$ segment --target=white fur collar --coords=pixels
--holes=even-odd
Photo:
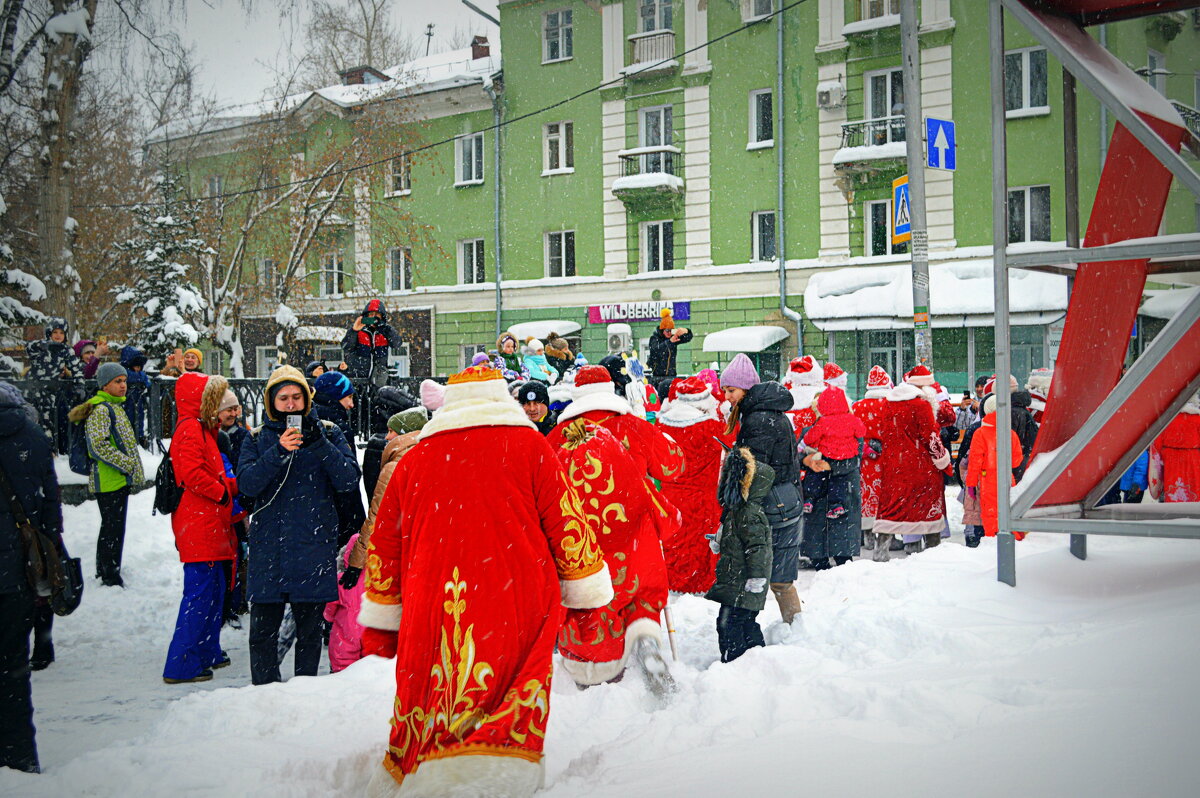
[[[919,398],[928,400],[924,392],[916,386],[906,383],[901,383],[886,394],[887,401],[896,402],[908,401]]]
[[[892,389],[893,388],[874,388],[866,391],[864,395],[864,399],[886,398]]]
[[[691,426],[706,420],[717,420],[715,409],[703,410],[699,403],[692,403],[676,401],[671,403],[668,409],[658,414],[658,422],[664,425],[678,428]]]
[[[613,412],[619,414],[628,414],[632,412],[632,408],[628,400],[614,393],[612,383],[606,382],[577,387],[573,391],[575,397],[570,405],[563,410],[559,417],[560,422],[572,419],[586,412],[593,410],[600,410]]]
[[[422,440],[438,433],[475,427],[494,426],[526,427],[536,429],[535,425],[528,419],[520,405],[509,395],[503,380],[490,381],[463,383],[447,386],[444,405],[436,411],[420,433],[417,439]]]

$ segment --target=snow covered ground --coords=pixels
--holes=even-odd
[[[546,760],[545,796],[723,796],[743,794],[870,796],[1194,796],[1200,793],[1200,774],[1191,758],[1200,726],[1200,695],[1193,682],[1200,648],[1200,544],[1178,541],[1094,538],[1087,563],[1070,557],[1065,538],[1038,534],[1018,545],[1018,588],[996,583],[994,543],[967,550],[957,535],[932,551],[882,564],[862,560],[821,574],[801,572],[804,613],[785,640],[774,603],[759,617],[776,643],[727,666],[717,662],[714,604],[689,596],[673,601],[681,661],[674,666],[680,691],[666,707],[656,707],[636,678],[580,692],[562,675],[554,683]],[[182,583],[168,520],[150,515],[152,491],[133,497],[124,564],[125,591],[88,583],[82,608],[55,624],[57,663],[32,677],[43,775],[35,777],[0,769],[0,794],[7,796],[242,795],[321,796],[361,794],[384,749],[392,699],[393,663],[371,658],[344,672],[259,688],[249,686],[246,631],[224,631],[223,642],[234,663],[205,685],[167,686],[160,679]],[[94,501],[67,511],[67,542],[92,574],[97,516]]]

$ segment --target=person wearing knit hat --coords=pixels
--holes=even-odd
[[[324,361],[311,361],[306,366],[304,370],[305,377],[311,381],[314,381],[328,370]]]
[[[661,321],[650,337],[647,367],[655,377],[674,377],[677,373],[677,350],[679,345],[689,343],[693,337],[692,332],[684,327],[676,327],[670,308],[662,308],[661,313]]]
[[[879,499],[878,491],[883,479],[879,455],[882,450],[883,431],[889,420],[887,396],[894,386],[891,378],[883,367],[874,364],[868,374],[866,392],[863,399],[853,404],[852,411],[863,423],[866,430],[860,474],[861,486],[861,520],[863,547],[869,550],[875,550],[873,557],[876,561],[886,561],[890,556],[886,549],[882,552],[876,549],[874,528]]]
[[[684,593],[702,593],[712,587],[718,557],[710,548],[704,535],[715,533],[720,524],[721,512],[717,491],[723,448],[721,441],[732,444],[732,436],[724,435],[724,425],[717,416],[718,401],[712,395],[709,385],[697,377],[674,381],[670,388],[671,402],[658,414],[658,423],[683,450],[686,466],[684,473],[677,480],[663,484],[662,493],[683,515],[682,527],[689,534],[680,534],[663,542],[670,590]]]
[[[398,436],[421,430],[427,422],[429,417],[427,411],[422,407],[413,407],[394,414],[389,418],[387,424],[388,430]]]
[[[321,420],[337,424],[353,451],[355,445],[355,431],[349,411],[355,407],[355,392],[353,384],[345,374],[338,372],[326,372],[316,379],[313,384],[314,401],[316,413]]]
[[[133,428],[121,407],[126,400],[127,384],[127,371],[117,363],[105,362],[98,367],[96,374],[98,389],[94,396],[70,410],[67,418],[71,424],[79,424],[86,441],[89,462],[88,483],[89,492],[95,495],[101,519],[96,556],[97,578],[106,586],[124,586],[121,569],[128,500],[132,487],[141,485],[144,481],[144,471]]]
[[[514,390],[514,394],[530,421],[534,423],[540,433],[547,436],[554,428],[558,420],[557,416],[549,411],[549,391],[545,384],[536,380],[531,380],[517,386]]]
[[[231,452],[230,457],[231,462],[236,466],[241,450],[242,444],[249,433],[245,425],[241,423],[242,409],[239,399],[232,390],[226,389],[218,408],[217,419],[219,423],[219,428],[225,432],[229,439]]]
[[[680,514],[663,493],[658,493],[650,480],[669,485],[685,474],[684,451],[668,433],[669,427],[653,425],[635,415],[627,399],[614,393],[611,373],[604,366],[585,366],[576,376],[572,403],[563,410],[560,421],[547,440],[568,466],[568,473],[583,481],[582,494],[625,506],[626,511],[619,516],[600,507],[606,543],[625,570],[614,600],[599,613],[570,614],[559,644],[564,669],[580,685],[598,684],[617,678],[632,659],[638,662],[652,692],[659,693],[672,682],[661,653],[663,643],[658,615],[666,603],[669,591],[668,574],[660,541],[672,540],[678,531]]]
[[[731,408],[726,425],[726,435],[736,434],[736,445],[748,448],[756,461],[771,466],[776,475],[768,505],[768,519],[772,528],[772,564],[770,584],[785,623],[790,624],[801,610],[801,603],[793,583],[798,575],[802,521],[802,495],[799,471],[796,464],[796,440],[793,425],[786,413],[794,407],[794,400],[790,392],[777,382],[762,382],[750,359],[739,352],[721,374],[721,384]]]
[[[203,352],[197,348],[189,348],[184,351],[181,365],[184,372],[200,372],[203,365]]]
[[[965,479],[966,490],[978,500],[984,534],[989,537],[996,536],[998,529],[998,509],[996,481],[998,428],[996,418],[996,395],[988,394],[982,404],[984,417],[972,440]],[[1014,459],[1021,456],[1021,444],[1016,430],[1010,430],[1012,452]],[[1024,532],[1013,532],[1014,538],[1020,540],[1024,538]],[[1016,485],[1016,479],[1010,476],[1010,485]],[[1017,461],[1016,466],[1022,465]]]
[[[523,360],[523,368],[529,375],[530,379],[539,380],[549,385],[555,383],[560,375],[558,371],[550,365],[545,353],[545,347],[541,341],[531,337],[527,342],[525,348],[526,354]]]
[[[420,384],[420,396],[421,404],[431,413],[440,409],[444,403],[445,386],[430,379],[425,379]]]
[[[380,503],[369,545],[366,589],[359,615],[364,655],[395,657],[396,692],[387,705],[397,718],[411,717],[429,707],[453,705],[465,683],[437,677],[446,640],[461,639],[470,629],[475,663],[487,663],[487,673],[462,671],[475,709],[469,735],[439,723],[414,737],[405,723],[393,724],[384,758],[367,787],[369,794],[396,794],[401,778],[405,789],[428,795],[453,794],[531,796],[539,786],[548,704],[528,696],[549,696],[555,639],[560,629],[561,609],[603,607],[613,596],[611,578],[592,523],[556,457],[510,394],[499,370],[475,366],[449,377],[444,404],[418,434],[420,442],[400,459]],[[480,740],[503,740],[504,746],[480,745]],[[536,732],[513,737],[514,728]]]
[[[322,651],[322,615],[325,604],[338,598],[336,560],[342,520],[338,510],[338,495],[358,496],[358,461],[337,425],[322,422],[312,410],[312,395],[302,372],[286,364],[273,371],[264,388],[266,421],[244,442],[237,469],[238,489],[255,503],[249,534],[249,556],[247,566],[247,594],[251,607],[250,630],[250,665],[252,682],[257,685],[280,681],[278,639],[286,605],[290,605],[296,624],[295,675],[316,675]],[[298,429],[292,416],[300,416]]]

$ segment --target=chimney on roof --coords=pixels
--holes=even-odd
[[[477,60],[482,58],[486,58],[490,56],[490,47],[489,42],[486,36],[477,35],[471,40],[472,60]]]
[[[343,85],[354,85],[375,84],[391,80],[387,75],[372,67],[365,65],[349,68],[339,73]]]

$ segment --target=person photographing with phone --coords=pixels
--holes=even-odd
[[[389,323],[386,308],[380,299],[371,299],[364,308],[363,312],[346,332],[341,343],[347,376],[356,379],[368,379],[372,385],[379,386],[386,384],[388,373],[388,357],[390,348],[399,346],[401,342],[399,335]]]
[[[265,387],[266,422],[243,443],[237,471],[240,492],[252,499],[256,510],[249,529],[248,598],[250,605],[250,657],[252,680],[255,685],[281,681],[277,645],[285,607],[290,604],[296,625],[295,675],[316,675],[321,653],[322,614],[326,603],[337,599],[337,540],[339,524],[335,494],[356,489],[360,473],[356,459],[338,426],[321,421],[313,410],[312,394],[301,371],[291,366],[281,366],[272,373]]]

